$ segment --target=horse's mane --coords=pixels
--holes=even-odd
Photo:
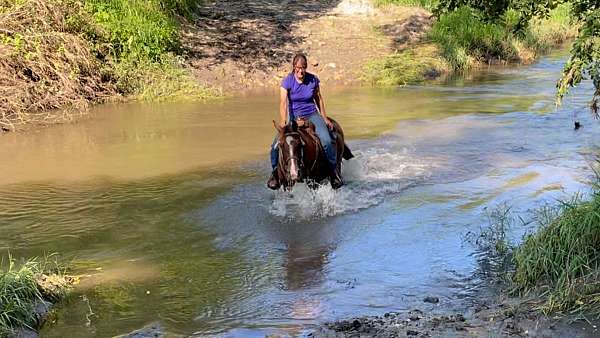
[[[283,129],[283,133],[284,135],[289,133],[296,132],[298,131],[296,130],[295,129],[291,124],[287,124]]]

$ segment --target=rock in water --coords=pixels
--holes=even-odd
[[[439,298],[437,297],[432,296],[428,296],[423,299],[424,302],[429,303],[435,304],[439,302]]]

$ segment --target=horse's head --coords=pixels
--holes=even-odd
[[[279,155],[279,162],[278,167],[279,179],[286,190],[291,189],[295,183],[302,182],[303,177],[302,170],[302,154],[303,141],[299,133],[295,131],[289,126],[282,128],[274,124],[279,133],[278,141]]]

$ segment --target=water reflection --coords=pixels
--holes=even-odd
[[[285,267],[286,271],[286,289],[293,291],[301,290],[306,288],[317,287],[324,282],[324,267],[327,262],[327,257],[329,253],[329,248],[321,246],[316,248],[311,246],[310,243],[301,243],[293,242],[288,244]]]

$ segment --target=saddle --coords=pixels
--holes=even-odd
[[[313,142],[318,149],[317,154],[324,155],[324,149],[317,134],[316,135],[315,127],[313,123],[306,119],[301,118],[297,118],[295,122],[296,122],[297,130],[300,135],[304,144],[310,144],[309,140]],[[336,121],[332,120],[334,126],[333,130],[328,130],[333,143],[337,145],[339,133],[342,129]],[[343,146],[342,159],[348,160],[354,157],[354,156],[345,142],[344,142]]]

